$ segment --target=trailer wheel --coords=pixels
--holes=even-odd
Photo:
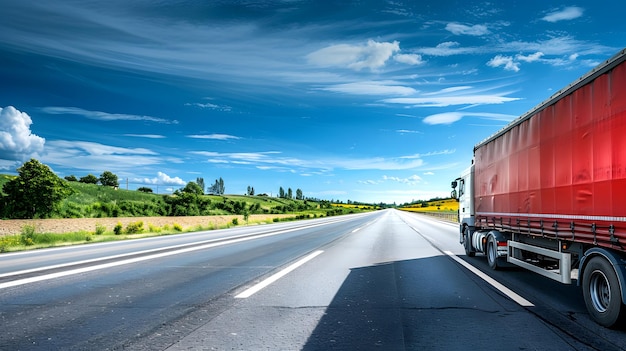
[[[614,269],[608,260],[601,257],[593,257],[589,262],[583,274],[583,293],[586,306],[592,318],[601,325],[610,328],[619,325],[621,320],[624,320],[626,315],[626,307],[621,300],[621,293],[618,279]]]
[[[488,237],[486,253],[488,263],[490,267],[494,270],[498,270],[501,266],[501,265],[498,261],[497,243],[495,238],[492,234]]]
[[[465,252],[468,257],[475,257],[476,252],[472,249],[471,240],[469,231],[466,227],[464,230],[463,237],[463,244],[465,251]]]

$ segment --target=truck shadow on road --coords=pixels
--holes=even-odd
[[[547,328],[524,309],[479,281],[447,256],[436,256],[424,258],[381,263],[372,266],[353,268],[308,340],[303,350],[359,350],[380,349],[384,350],[441,349],[447,350],[490,349],[497,343],[500,350],[525,348],[558,350],[572,349],[558,338]],[[500,330],[496,335],[484,332],[487,330]]]

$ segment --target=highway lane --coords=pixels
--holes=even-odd
[[[523,271],[491,272],[481,257],[466,258],[458,241],[457,226],[394,210],[388,210],[360,216],[342,216],[342,221],[324,225],[319,221],[298,222],[299,230],[290,231],[283,225],[275,227],[287,232],[152,259],[8,288],[0,289],[0,349],[46,350],[67,349],[185,350],[192,349],[237,350],[369,350],[490,349],[617,350],[625,339],[623,332],[607,330],[585,322],[584,304],[575,298],[576,287],[564,287],[557,283],[559,297],[543,288],[545,279]],[[464,267],[455,258],[470,263],[532,302],[532,306],[522,306]],[[242,298],[243,293],[303,258],[308,260],[250,296]],[[571,327],[558,327],[562,322],[571,323],[582,336],[567,334]],[[276,232],[269,225],[251,229],[265,233]],[[588,335],[601,336],[599,343],[584,340]],[[226,230],[222,236],[241,235]],[[562,321],[564,315],[577,320]]]
[[[118,265],[0,289],[0,349],[38,349],[42,350],[61,349],[106,349],[125,343],[203,306],[234,288],[329,243],[360,225],[367,223],[375,214],[366,214],[291,223],[287,225],[268,225],[254,228],[260,235],[252,237],[248,236],[235,243],[229,243],[234,235],[238,237],[240,230],[226,231],[214,247],[198,249],[201,245],[188,247],[191,251],[180,253],[168,249],[166,255],[122,265]],[[99,252],[96,247],[104,248],[106,258],[112,252],[110,246],[97,244],[76,248]],[[70,252],[71,257],[77,256],[74,250],[49,250],[57,263],[60,252]],[[75,270],[74,266],[55,269],[53,274]],[[25,254],[16,256],[20,261],[42,261],[40,258],[27,260]],[[149,244],[128,243],[134,246],[153,246],[152,240],[143,240]],[[21,275],[4,277],[14,281],[24,280]],[[101,264],[97,261],[80,267],[94,267]],[[170,239],[177,243],[182,239],[172,236],[160,239]],[[38,257],[48,250],[31,253]],[[203,242],[203,234],[186,238],[194,237]],[[48,275],[48,270],[36,274]]]
[[[194,331],[178,341],[171,328],[162,328],[129,349],[143,350],[171,345],[168,350],[206,349],[223,350],[432,350],[496,349],[501,350],[535,349],[540,350],[593,350],[593,346],[566,333],[540,318],[527,307],[523,307],[462,267],[441,250],[448,249],[457,254],[465,253],[457,240],[456,226],[395,211],[385,211],[377,221],[337,240],[321,254],[280,280],[246,299],[236,300],[237,291],[219,301],[229,307],[209,321],[194,324],[203,314],[192,315],[176,324],[173,329],[181,329],[192,323]],[[618,336],[613,342],[603,341],[600,350],[620,349]]]

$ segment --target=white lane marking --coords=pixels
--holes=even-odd
[[[180,244],[164,247],[138,251],[122,254],[108,256],[91,259],[70,262],[61,264],[46,266],[23,270],[4,273],[0,273],[0,278],[18,275],[33,273],[46,270],[55,269],[107,260],[122,258],[127,256],[142,255],[157,251],[161,251],[169,249],[182,248],[202,244],[220,242],[227,244],[240,241],[232,241],[232,240],[261,238],[274,235],[282,234],[304,228],[302,226],[298,227],[259,235],[244,234],[228,238],[219,238],[211,239],[189,243]],[[306,226],[306,228],[312,228],[316,227],[348,220],[344,218],[332,221]],[[26,254],[30,252],[25,251],[18,254]],[[196,248],[199,249],[206,248],[206,246],[198,247]],[[0,289],[2,288],[2,284],[0,284]]]
[[[159,258],[210,248],[236,243],[262,238],[276,235],[301,229],[301,227],[254,236],[249,236],[228,240],[211,243],[198,246],[189,247],[177,250],[128,259],[97,265],[48,274],[1,283],[0,284],[0,289],[22,285],[66,276],[88,272],[128,264]],[[309,227],[321,226],[326,224],[317,224]],[[46,269],[44,267],[38,270]],[[109,258],[101,258],[103,260]],[[153,250],[146,250],[148,252]]]
[[[324,252],[321,249],[312,253],[305,257],[282,270],[264,280],[241,293],[235,296],[235,298],[247,298],[278,280],[302,265]]]
[[[524,307],[532,307],[535,305],[519,295],[506,287],[492,278],[482,272],[473,266],[464,261],[458,257],[453,253],[449,251],[444,251],[445,254],[449,256],[469,270],[473,273],[498,290],[513,300],[520,305]]]

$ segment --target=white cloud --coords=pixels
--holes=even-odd
[[[395,157],[379,157],[348,159],[343,158],[326,158],[322,161],[317,158],[313,159],[303,159],[284,156],[279,151],[259,152],[231,153],[224,153],[208,151],[195,151],[194,154],[207,157],[207,162],[214,163],[238,165],[249,165],[258,169],[266,170],[275,169],[290,170],[297,169],[310,171],[311,169],[323,171],[329,171],[337,168],[347,170],[396,170],[417,168],[424,164],[419,155],[415,155]]]
[[[142,148],[130,148],[120,147],[85,141],[54,140],[46,141],[46,148],[45,152],[41,157],[41,162],[51,165],[63,165],[64,167],[89,171],[108,170],[115,173],[121,171],[134,171],[140,168],[165,163],[181,163],[180,159],[173,157],[163,157],[148,149]]]
[[[474,25],[470,26],[454,22],[447,24],[445,29],[452,33],[456,35],[460,35],[481,36],[490,33],[486,25]]]
[[[423,95],[434,95],[447,94],[470,89],[473,87],[471,86],[457,86],[453,87],[445,88],[435,92],[426,93]]]
[[[425,61],[423,60],[421,55],[415,54],[397,54],[393,56],[393,59],[398,62],[410,65],[421,65],[425,63]]]
[[[458,121],[462,119],[463,114],[458,112],[447,112],[445,113],[435,114],[426,117],[423,121],[424,123],[432,125],[443,124],[451,124]]]
[[[210,109],[224,111],[231,111],[232,107],[225,105],[219,105],[211,103],[185,103],[185,106],[192,106],[201,108],[206,109]]]
[[[366,81],[362,82],[339,84],[320,89],[323,90],[344,93],[358,95],[411,95],[417,93],[416,89],[400,85],[396,82],[390,81]]]
[[[162,139],[167,138],[163,135],[149,134],[124,134],[124,136],[133,137],[143,138],[154,139]]]
[[[189,138],[202,139],[225,140],[236,140],[241,139],[241,137],[225,134],[209,134],[207,135],[188,135]]]
[[[4,108],[0,108],[0,160],[9,161],[23,161],[33,157],[37,157],[44,149],[45,139],[36,135],[31,133],[30,127],[32,123],[32,119],[27,113],[19,111],[12,106],[8,106]],[[6,163],[3,163],[5,166],[0,166],[0,169],[5,167]]]
[[[413,175],[409,177],[405,178],[394,177],[386,176],[387,175],[383,176],[383,180],[386,180],[393,181],[405,184],[414,185],[421,182],[422,178],[417,175]]]
[[[475,53],[481,51],[481,49],[466,47],[465,48],[460,46],[460,43],[454,41],[444,42],[439,44],[433,48],[421,48],[416,50],[423,54],[433,56],[447,56],[463,54],[470,54]]]
[[[398,41],[390,42],[377,42],[369,39],[366,45],[359,45],[341,44],[329,46],[311,53],[307,57],[309,62],[316,65],[328,67],[344,67],[359,70],[366,68],[372,70],[376,70],[384,66],[388,59],[400,50]]]
[[[517,72],[520,70],[519,66],[519,62],[514,61],[513,57],[501,55],[497,55],[487,62],[488,66],[496,68],[497,67],[504,66],[504,69],[507,70]]]
[[[584,9],[579,7],[573,6],[569,6],[571,7],[566,7],[562,9],[552,11],[542,18],[542,20],[553,23],[564,20],[570,20],[578,18],[583,15]]]
[[[125,120],[130,121],[147,121],[166,124],[178,124],[178,120],[171,120],[155,117],[142,115],[122,114],[110,113],[98,111],[90,111],[75,107],[45,107],[41,109],[44,113],[53,114],[79,115],[89,119],[105,121]]]
[[[396,130],[397,133],[404,134],[424,134],[423,132],[415,130],[399,129],[401,130]]]
[[[387,103],[412,105],[415,107],[444,107],[454,105],[472,105],[495,104],[501,104],[507,102],[519,100],[519,98],[507,97],[502,94],[496,94],[492,95],[470,95],[448,96],[409,97],[405,98],[393,98],[382,100]]]
[[[484,119],[499,121],[509,122],[516,118],[517,116],[505,114],[489,113],[484,113],[476,112],[472,113],[468,112],[447,112],[445,113],[435,114],[425,117],[423,121],[424,123],[432,125],[443,124],[451,124],[460,120],[464,117],[468,116],[477,117]]]
[[[157,177],[153,178],[137,178],[133,179],[133,183],[138,183],[156,185],[179,185],[183,186],[187,183],[178,177],[172,177],[162,172],[158,172]]]
[[[544,54],[541,52],[536,52],[536,53],[528,55],[522,55],[520,54],[516,56],[516,59],[522,61],[530,63],[533,62],[539,61]]]

